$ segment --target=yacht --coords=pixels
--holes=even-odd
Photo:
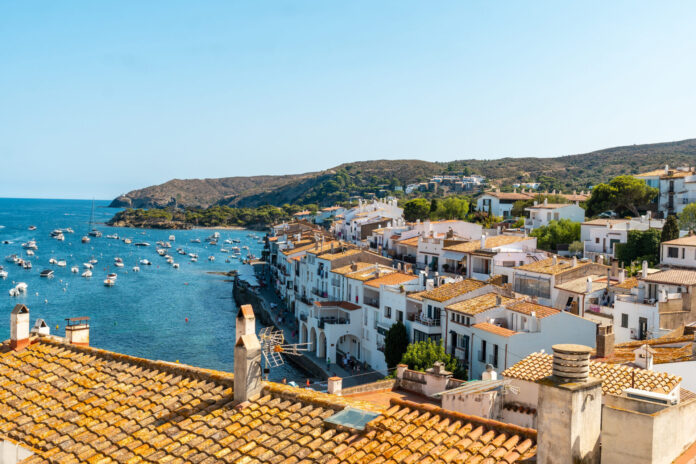
[[[15,287],[20,293],[25,293],[27,290],[28,286],[27,284],[23,282],[19,282]]]
[[[222,248],[221,247],[220,252],[224,253],[228,253],[229,251],[229,250],[225,248]]]
[[[90,263],[83,263],[84,268],[89,269],[93,269],[94,266]]]
[[[65,229],[64,232],[71,233],[71,234],[75,232],[74,231],[72,228],[69,227]]]
[[[63,231],[60,229],[56,229],[50,232],[50,237],[55,238],[58,236],[63,234]]]
[[[228,244],[232,244],[234,242],[230,239],[226,239],[225,241],[224,239],[224,243]]]
[[[54,237],[56,240],[60,241],[64,241],[65,239],[64,235],[62,233]]]
[[[137,242],[139,243],[135,243],[135,246],[143,247],[150,246],[150,243],[146,242]]]
[[[94,259],[92,259],[88,262],[92,264],[97,264],[98,262],[98,260],[93,258]]]
[[[185,250],[181,249],[179,249],[177,250],[178,254],[182,255],[186,255],[186,254]]]
[[[197,262],[197,258],[196,257],[192,257],[190,261],[193,262]]]
[[[30,249],[26,251],[27,255],[28,256],[34,256],[35,254],[33,250]]]
[[[92,274],[91,270],[88,269],[82,273],[81,276],[87,278],[91,277],[92,275]]]
[[[117,234],[110,234],[112,235],[107,235],[106,238],[111,239],[113,239],[118,240],[119,238]]]
[[[164,242],[162,246],[164,247],[162,248],[171,248],[172,246],[170,242]]]
[[[198,258],[198,254],[194,253],[189,253],[189,255],[188,256],[192,258],[196,258],[196,259]]]
[[[191,239],[190,242],[193,243],[201,243],[201,240],[199,239]]]
[[[35,240],[29,240],[29,241],[22,244],[22,248],[30,250],[36,250],[39,248],[38,247]]]
[[[37,227],[33,225],[32,225],[30,226],[29,226],[28,230],[33,231],[37,229]]]
[[[46,269],[42,271],[41,270],[40,277],[48,278],[52,278],[54,275],[54,271],[50,269]]]
[[[21,267],[22,266],[24,265],[24,260],[22,258],[18,258],[15,260],[15,264],[16,264]]]
[[[115,266],[118,267],[124,267],[124,263],[120,261],[116,262],[115,261]]]
[[[49,264],[54,264],[54,266],[57,262],[58,261],[54,258],[50,258],[49,260]]]
[[[6,244],[11,244],[13,243],[9,240],[3,240],[3,242],[1,243]]]
[[[7,278],[8,274],[8,272],[6,270],[2,269],[0,269],[0,278],[4,279]]]
[[[108,278],[103,281],[104,285],[108,287],[112,287],[115,285],[115,281],[111,279]]]
[[[122,263],[123,262],[122,258],[118,257],[115,257],[114,260],[115,263],[120,263],[118,262]]]

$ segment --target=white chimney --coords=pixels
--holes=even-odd
[[[402,379],[406,370],[408,369],[408,365],[404,364],[398,364],[396,368],[396,378],[398,379]]]
[[[89,334],[90,330],[89,321],[89,317],[79,317],[67,319],[67,322],[65,330],[65,338],[67,343],[83,346],[89,346]]]
[[[625,280],[625,270],[623,269],[621,269],[618,274],[618,282],[619,284],[624,282]]]
[[[572,267],[576,267],[577,265],[577,257],[575,256],[573,256],[572,261]]]
[[[586,291],[587,293],[591,293],[593,288],[593,281],[591,276],[588,276],[587,278],[586,287]]]
[[[598,464],[600,460],[600,445],[602,398],[602,380],[589,377],[589,360],[592,349],[582,345],[564,344],[553,346],[553,360],[552,375],[537,381],[539,388],[538,398],[537,443],[537,462],[541,464],[555,464],[581,462],[585,464]]]
[[[480,247],[481,249],[485,249],[486,239],[486,235],[484,234],[482,234],[480,241]]]
[[[665,166],[665,174],[666,176],[669,172],[669,167],[667,163]]]
[[[634,363],[639,367],[643,369],[649,370],[653,370],[653,359],[654,353],[653,349],[646,344],[645,344],[633,351],[634,355]]]
[[[45,319],[38,318],[35,323],[31,331],[31,335],[47,336],[50,335],[50,329],[44,320]]]
[[[544,200],[543,204],[546,205],[548,205],[548,197],[545,197]],[[555,194],[555,191],[554,192]]]
[[[327,382],[328,394],[340,395],[342,388],[342,377],[333,377],[328,378]]]
[[[17,304],[11,312],[10,337],[10,348],[17,351],[21,350],[29,345],[30,328],[29,327],[30,323],[29,308],[22,304]]]
[[[558,263],[557,257],[555,254],[552,258],[552,262],[555,267]]]
[[[647,276],[648,267],[648,263],[647,261],[643,261],[642,264],[641,278],[646,278]]]
[[[261,392],[262,386],[261,349],[260,343],[254,331],[255,323],[255,318],[251,305],[243,305],[240,309],[236,321],[237,325],[236,334],[238,335],[234,350],[234,399],[236,403],[243,403],[250,400]]]

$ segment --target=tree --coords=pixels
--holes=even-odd
[[[650,264],[656,264],[659,260],[659,255],[661,234],[658,229],[652,228],[644,231],[634,230],[628,231],[627,242],[622,244],[616,244],[616,257],[625,268],[631,263],[637,261],[639,262],[646,261]]]
[[[438,219],[464,219],[468,213],[469,209],[469,203],[466,199],[454,197],[449,197],[442,201],[436,213]]]
[[[404,210],[403,214],[406,221],[413,222],[419,219],[424,220],[429,217],[430,209],[430,203],[425,199],[421,198],[417,198],[412,200],[407,201],[404,205]]]
[[[544,250],[553,251],[557,250],[557,244],[569,244],[580,240],[580,223],[574,222],[567,219],[553,220],[547,225],[533,230],[529,235],[537,238],[537,247]]]
[[[439,200],[435,198],[434,197],[431,201],[430,206],[430,213],[436,213],[439,207]]]
[[[637,207],[648,203],[654,199],[658,192],[658,189],[650,187],[644,181],[629,175],[624,175],[613,178],[608,184],[599,184],[592,190],[592,194],[587,203],[588,215],[595,215],[603,211],[610,210],[618,210],[621,212],[629,212],[635,216],[639,215]]]
[[[456,378],[464,379],[466,375],[465,370],[459,366],[457,359],[446,353],[444,347],[441,342],[435,342],[431,339],[426,340],[408,345],[406,352],[402,358],[401,363],[408,365],[409,369],[424,372],[426,369],[431,368],[436,361],[442,362],[447,370],[453,373]]]
[[[394,368],[401,360],[408,347],[409,343],[407,330],[404,324],[399,321],[391,326],[385,336],[385,349],[384,354],[386,363],[389,369]]]
[[[661,237],[661,241],[664,242],[672,240],[679,238],[679,225],[678,227],[677,219],[675,215],[669,215],[666,220],[663,226]]]
[[[584,250],[584,246],[582,242],[580,241],[573,241],[569,246],[568,250],[571,254],[575,255],[579,255],[582,256]]]
[[[679,217],[679,228],[682,230],[694,231],[696,228],[696,203],[692,203],[684,207],[684,208]]]

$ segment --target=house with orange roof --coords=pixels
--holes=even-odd
[[[501,372],[523,357],[538,350],[550,350],[552,345],[559,343],[576,343],[591,346],[595,345],[596,323],[553,308],[522,299],[509,298],[497,290],[492,291],[445,306],[446,316],[443,316],[443,332],[446,336],[445,346],[447,351],[459,360],[468,370],[469,379],[474,380],[482,378],[483,373],[492,371]]]
[[[322,224],[327,221],[335,218],[340,215],[344,214],[347,209],[341,206],[335,205],[336,206],[327,207],[320,209],[315,218],[315,222],[318,224]]]
[[[486,192],[477,199],[477,211],[486,212],[494,216],[506,218],[512,217],[511,211],[515,202],[520,201],[532,200],[536,194],[515,191],[511,192],[500,192],[500,188],[498,190]]]
[[[529,213],[529,217],[525,219],[525,229],[528,233],[535,229],[547,226],[552,221],[556,221],[564,219],[580,223],[585,221],[585,210],[576,203],[561,203],[555,204],[549,203],[546,197],[542,204],[535,201],[534,205],[524,209]]]

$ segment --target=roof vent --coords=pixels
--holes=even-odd
[[[334,426],[343,427],[359,431],[364,431],[366,424],[380,416],[380,413],[371,412],[349,407],[348,407],[326,419],[324,422]]]
[[[575,382],[585,382],[589,377],[589,361],[591,348],[583,345],[569,344],[558,344],[552,346],[553,352],[553,376],[566,381]]]

